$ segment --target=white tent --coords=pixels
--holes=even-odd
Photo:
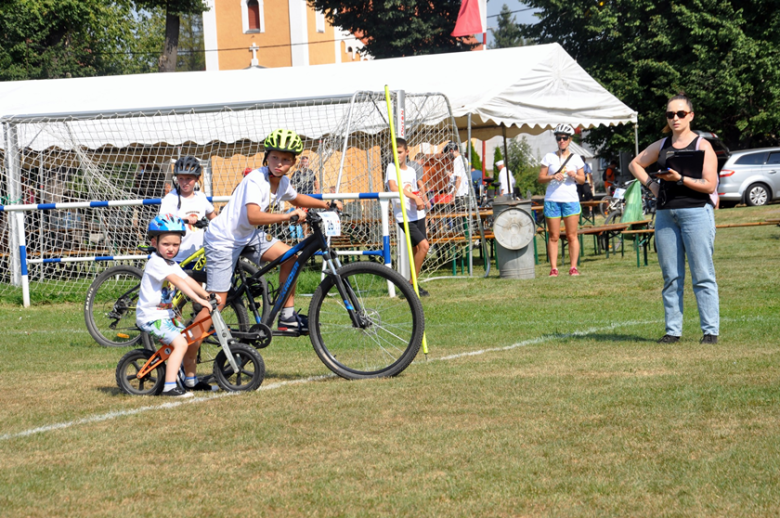
[[[462,136],[466,135],[467,115],[471,114],[472,137],[483,138],[502,134],[502,123],[509,137],[522,133],[538,134],[562,122],[585,128],[636,122],[637,114],[590,77],[557,43],[507,49],[432,55],[305,67],[115,76],[11,82],[0,83],[0,118],[123,113],[195,109],[206,107],[327,98],[345,98],[357,91],[383,91],[385,83],[393,90],[403,90],[409,93],[442,93],[447,96]],[[99,132],[84,132],[103,135],[104,142],[82,142],[87,148],[107,144],[120,147],[129,143],[145,143],[143,134],[130,135],[123,125],[114,123]],[[188,141],[199,143],[214,140],[207,124],[187,124],[186,128],[172,127],[166,141],[172,145]],[[41,140],[33,148],[44,148],[57,143]],[[229,126],[227,132],[220,140],[230,141]],[[20,138],[22,145],[31,140]]]

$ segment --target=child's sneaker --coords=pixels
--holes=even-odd
[[[556,268],[552,268],[549,274],[549,277],[558,277],[559,273],[559,270]]]
[[[183,398],[192,397],[195,395],[191,392],[186,391],[177,386],[171,390],[166,392],[165,391],[161,393],[162,396],[173,397],[181,397]]]
[[[278,322],[278,331],[289,331],[308,332],[308,318],[304,315],[300,315],[296,312],[293,312],[292,317],[285,318],[280,315]]]
[[[569,271],[569,275],[572,276],[579,276],[580,274],[580,273],[576,267],[571,267]]]
[[[185,385],[185,389],[188,391],[213,391],[212,385],[201,380],[197,382],[194,386],[190,387]]]

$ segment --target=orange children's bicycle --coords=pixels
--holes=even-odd
[[[213,360],[213,377],[221,389],[228,391],[255,391],[262,383],[265,373],[265,367],[262,357],[253,347],[237,342],[233,337],[220,312],[216,311],[217,301],[212,297],[210,301],[212,307],[211,316],[213,327],[207,327],[203,324],[209,317],[194,322],[181,333],[188,341],[188,345],[213,335],[220,344],[221,350]],[[157,395],[162,391],[165,380],[166,361],[174,349],[171,345],[164,345],[155,351],[148,334],[144,333],[144,348],[132,350],[123,356],[119,362],[116,371],[117,384],[122,391],[131,395]],[[179,382],[184,378],[181,372]],[[200,353],[197,362],[201,363]]]

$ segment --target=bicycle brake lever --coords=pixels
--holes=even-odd
[[[192,225],[196,228],[200,229],[207,228],[209,224],[209,220],[206,218],[202,218],[196,222],[196,223]]]

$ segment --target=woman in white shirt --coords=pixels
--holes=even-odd
[[[548,255],[551,265],[550,277],[557,277],[559,272],[557,266],[558,247],[562,219],[564,224],[570,252],[570,264],[569,275],[576,276],[580,274],[577,268],[580,249],[577,234],[579,217],[581,209],[576,185],[585,182],[584,163],[579,155],[571,153],[568,148],[575,129],[566,123],[556,126],[554,133],[558,149],[555,153],[547,153],[543,159],[538,179],[539,182],[548,184],[545,196],[544,211],[548,233]]]

